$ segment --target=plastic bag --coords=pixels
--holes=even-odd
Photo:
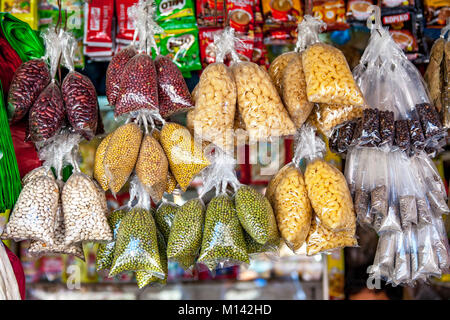
[[[71,153],[68,162],[74,169],[72,174],[66,182],[62,190],[61,196],[65,225],[65,245],[83,242],[93,242],[112,241],[113,234],[107,220],[107,206],[105,194],[99,185],[91,178],[80,171],[77,161],[74,159],[78,148],[74,148]]]
[[[106,73],[106,94],[108,101],[111,106],[115,106],[117,98],[119,95],[120,87],[120,83],[122,79],[123,72],[128,61],[137,54],[136,49],[134,45],[131,45],[125,48],[124,48],[118,53],[114,55],[109,64]]]
[[[291,60],[300,56],[297,52],[286,52],[276,57],[270,65],[268,71],[270,77],[271,77],[272,81],[276,88],[280,96],[283,96],[283,88],[282,84],[283,80],[283,75],[286,68],[291,61]]]
[[[298,146],[296,148],[295,159],[299,160],[304,158],[308,161],[305,172],[305,184],[312,207],[315,213],[325,227],[335,232],[353,228],[356,220],[352,199],[347,184],[346,180],[342,173],[337,169],[320,158],[325,150],[325,144],[320,138],[316,137],[314,128],[309,125],[305,125],[300,129]]]
[[[106,180],[112,192],[117,193],[121,189],[128,179],[135,167],[139,152],[142,139],[142,132],[139,126],[135,122],[130,122],[119,127],[113,132],[105,151],[103,162]]]
[[[161,144],[169,161],[170,169],[175,178],[183,191],[186,191],[192,179],[203,169],[208,166],[209,162],[204,153],[201,145],[192,136],[187,128],[175,123],[166,123],[161,130]]]
[[[59,188],[54,178],[43,175],[36,178],[27,183],[22,190],[12,212],[8,223],[2,236],[5,239],[13,239],[17,241],[28,240],[34,240],[43,242],[49,244],[53,244],[58,211]]]
[[[51,79],[51,76],[47,65],[44,60],[38,59],[32,59],[21,64],[15,72],[12,80],[10,86],[7,103],[8,118],[12,124],[21,120],[26,114],[40,94],[49,83]]]
[[[155,60],[155,65],[158,77],[158,89],[159,111],[162,117],[166,118],[170,116],[181,112],[185,112],[192,108],[193,108],[192,99],[189,90],[181,72],[175,64],[168,58],[164,56],[158,56]]]
[[[254,189],[248,186],[242,186],[235,192],[234,199],[237,215],[242,226],[253,239],[260,244],[264,244],[268,242],[274,242],[274,239],[279,239],[278,230],[273,210],[267,198],[266,198],[260,193]]]
[[[298,54],[291,59],[284,71],[281,82],[281,96],[288,112],[296,128],[300,128],[307,119],[313,108],[314,104],[308,101],[306,94],[306,83],[303,68],[301,54]]]
[[[133,177],[131,184],[130,200],[136,198],[137,202],[123,218],[118,229],[117,237],[114,250],[114,257],[109,274],[109,278],[121,273],[129,271],[141,271],[150,276],[154,276],[161,279],[165,278],[165,271],[162,264],[159,250],[156,224],[153,218],[150,206],[150,199],[136,177]]]
[[[93,175],[96,180],[105,192],[109,189],[109,186],[107,178],[105,172],[104,161],[106,150],[113,133],[111,133],[104,137],[98,146],[96,150],[94,161],[94,173]]]
[[[155,216],[155,220],[158,228],[162,234],[166,243],[168,242],[169,237],[170,233],[173,223],[174,219],[179,208],[179,206],[173,203],[167,202],[163,201],[159,206],[156,211]]]
[[[290,135],[295,134],[295,126],[284,106],[266,70],[251,62],[239,62],[232,64],[231,68],[236,83],[238,107],[244,121],[246,130],[251,141],[266,140],[275,137]]]
[[[269,182],[266,192],[266,196],[272,204],[276,218],[278,227],[286,245],[294,251],[298,250],[303,244],[306,239],[310,228],[312,216],[312,210],[302,173],[293,164],[288,164],[281,169]]]
[[[211,271],[215,270],[217,266],[221,268],[240,263],[250,263],[249,259],[246,244],[244,237],[243,230],[240,224],[232,199],[226,194],[222,194],[212,199],[209,203],[206,211],[204,233],[198,262],[204,263]]]
[[[373,222],[373,216],[371,212],[371,183],[370,179],[371,173],[368,168],[359,168],[356,174],[355,182],[355,186],[354,205],[358,223],[363,226],[366,225],[371,225]],[[362,149],[358,159],[359,163],[367,163],[367,162],[373,154],[368,149]]]
[[[387,232],[381,234],[379,238],[373,264],[368,271],[369,275],[369,278],[373,278],[385,280],[385,281],[391,279],[393,270],[394,269],[397,238],[398,233],[394,232]]]
[[[65,32],[61,29],[57,32],[52,28],[48,28],[43,37],[46,49],[46,53],[44,59],[49,61],[50,69],[50,82],[47,86],[39,95],[30,108],[29,119],[29,138],[35,143],[41,143],[52,137],[59,131],[63,124],[65,119],[65,112],[63,99],[59,85],[55,78],[63,48]]]
[[[353,229],[334,232],[326,228],[321,221],[318,221],[318,219],[315,215],[312,220],[311,227],[309,231],[308,235],[306,239],[306,246],[307,255],[314,255],[323,252],[327,252],[337,248],[350,247],[357,246],[357,240],[355,236],[356,227],[357,226],[353,225]]]
[[[163,149],[157,140],[151,135],[147,133],[142,140],[142,141],[138,157],[136,162],[135,171],[139,180],[154,201],[159,203],[167,187],[168,167],[168,161]]]
[[[116,243],[118,231],[121,223],[123,219],[129,211],[129,206],[125,206],[111,212],[108,216],[108,223],[113,233],[113,241],[106,243],[101,243],[98,248],[96,256],[96,271],[104,270],[108,270],[111,268],[114,256],[115,243]]]
[[[194,265],[200,249],[202,241],[203,228],[205,216],[203,202],[199,199],[193,199],[188,201],[178,209],[172,224],[167,246],[167,253],[168,259],[177,262],[182,268],[187,269],[191,268]]]
[[[93,138],[96,134],[98,118],[98,104],[96,90],[90,79],[74,70],[74,59],[77,48],[77,43],[74,37],[70,33],[65,33],[63,45],[65,46],[63,50],[64,65],[68,68],[69,72],[64,79],[61,87],[67,118],[74,131],[81,134],[85,139],[89,140]]]
[[[435,41],[431,49],[430,56],[430,61],[424,75],[424,79],[428,86],[430,93],[430,97],[433,103],[439,112],[442,110],[442,102],[441,97],[443,86],[442,75],[441,68],[444,68],[443,62],[444,60],[444,50],[446,41],[443,36]]]

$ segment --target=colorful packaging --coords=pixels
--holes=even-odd
[[[182,72],[200,70],[201,68],[199,45],[199,37],[198,39],[199,32],[197,26],[191,23],[183,24],[176,23],[168,24],[170,23],[161,25],[164,29],[164,33],[160,35],[158,46],[161,54],[167,56],[172,59],[172,60]]]
[[[205,28],[200,28],[199,33],[200,51],[201,63],[204,69],[208,65],[215,62],[216,50],[214,43],[214,35],[220,33],[222,29],[217,27],[214,28],[210,27]]]
[[[224,0],[197,0],[196,3],[197,18],[197,22],[199,26],[212,26],[216,27],[223,26],[225,18],[226,12],[226,8]]]
[[[92,0],[85,3],[84,12],[85,21],[84,28],[84,44],[97,47],[101,47],[112,48],[112,23],[114,8],[114,0]]]
[[[116,21],[117,28],[116,39],[116,43],[129,44],[133,39],[135,28],[135,24],[134,20],[130,16],[130,11],[131,7],[137,3],[137,0],[115,0],[116,15],[117,19]]]
[[[251,61],[256,63],[259,64],[262,58],[263,52],[264,43],[263,40],[263,33],[256,33],[255,31],[254,38],[254,42],[253,49],[252,60]]]
[[[254,45],[254,34],[253,32],[249,32],[247,33],[237,33],[236,36],[240,41],[239,41],[235,44],[235,48],[241,61],[252,61],[253,57]]]
[[[344,0],[334,0],[330,1],[326,0],[313,0],[313,16],[320,19],[327,24],[327,29],[328,31],[332,30],[345,29],[349,26],[346,22],[346,9]]]
[[[303,14],[301,2],[300,0],[262,0],[262,8],[265,24],[270,25],[292,25],[296,26],[302,19]]]
[[[254,14],[253,10],[254,6],[254,0],[228,0],[226,5],[227,13],[227,20],[232,28],[234,28],[237,33],[242,32],[246,32],[254,29]]]
[[[442,27],[446,25],[446,21],[450,16],[450,4],[448,0],[424,0],[424,12],[427,26],[432,27]]]
[[[366,21],[368,17],[369,17],[371,13],[369,9],[370,6],[374,4],[375,0],[349,0],[347,3],[347,17],[349,20]]]
[[[389,30],[394,40],[402,49],[406,53],[413,53],[418,52],[419,48],[417,38],[417,33],[414,22],[415,18],[415,14],[408,12],[394,15],[386,15],[382,16],[382,21],[383,25],[389,26]]]
[[[380,3],[381,7],[383,8],[387,8],[406,7],[413,7],[415,3],[414,0],[381,0]]]
[[[194,4],[193,0],[155,0],[156,10],[156,22],[160,23],[165,22],[176,19],[178,20],[182,19],[184,21],[195,22],[194,8]]]
[[[264,23],[264,19],[261,8],[261,0],[255,0],[254,3],[253,9],[254,13],[254,17],[255,25],[263,25]]]
[[[265,25],[263,30],[264,34],[264,44],[269,45],[285,45],[294,44],[297,38],[297,28],[293,26],[291,27],[272,27]]]
[[[1,12],[8,12],[17,18],[29,24],[33,30],[38,30],[38,16],[37,12],[38,0],[1,0]]]

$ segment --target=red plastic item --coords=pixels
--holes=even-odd
[[[19,56],[9,44],[4,37],[0,28],[0,64],[3,68],[0,68],[0,80],[2,85],[3,91],[3,96],[6,97],[8,96],[9,89],[15,70],[20,66],[22,62]]]
[[[128,15],[130,11],[130,8],[138,2],[137,0],[115,0],[117,20],[117,28],[116,41],[117,43],[128,44],[133,40],[135,29],[135,24],[133,19],[130,19]]]
[[[92,0],[86,3],[84,15],[85,21],[84,44],[99,47],[112,47],[112,20],[114,8],[114,0]]]
[[[21,263],[19,258],[6,246],[5,245],[5,249],[9,259],[15,275],[19,290],[22,300],[25,300],[26,294],[26,290],[25,277],[24,270]]]

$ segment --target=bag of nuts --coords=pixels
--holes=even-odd
[[[62,95],[64,102],[67,118],[73,130],[77,133],[81,134],[85,139],[90,140],[95,136],[97,130],[98,114],[99,109],[98,104],[96,90],[94,86],[89,78],[75,71],[74,66],[74,59],[77,48],[77,43],[74,37],[66,31],[63,46],[63,64],[69,71],[62,83]]]

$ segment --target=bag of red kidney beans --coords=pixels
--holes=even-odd
[[[171,59],[161,55],[156,57],[155,63],[158,79],[158,87],[159,109],[160,115],[165,118],[178,113],[187,111],[193,107],[192,98],[183,76],[181,72]]]
[[[77,43],[72,34],[65,32],[63,42],[63,64],[68,68],[69,72],[62,83],[62,95],[64,102],[67,118],[74,132],[81,134],[85,139],[90,140],[95,136],[98,122],[98,103],[96,91],[94,86],[89,78],[74,70],[74,58],[77,47]]]
[[[21,64],[14,74],[9,91],[7,104],[8,118],[11,123],[16,123],[22,119],[27,113],[40,94],[50,82],[50,73],[46,62],[41,59],[32,59]]]
[[[46,49],[46,53],[43,59],[48,61],[50,66],[50,82],[37,98],[30,109],[29,118],[29,138],[39,147],[59,132],[64,123],[65,117],[64,103],[58,81],[55,78],[62,50],[64,31],[62,30],[57,31],[52,28],[48,28],[44,34],[42,35]]]

